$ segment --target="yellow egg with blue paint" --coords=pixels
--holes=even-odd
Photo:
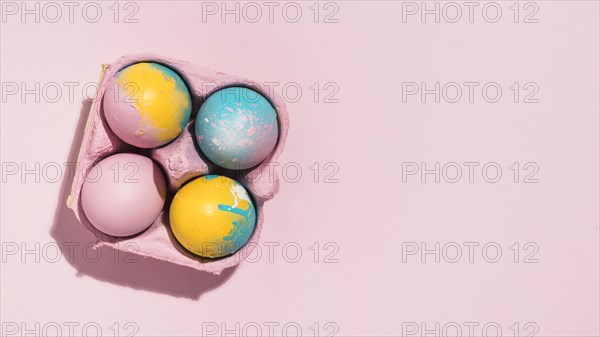
[[[223,257],[234,253],[244,246],[250,238],[254,230],[256,221],[256,213],[254,204],[249,194],[243,186],[234,180],[224,176],[216,175],[207,175],[193,180],[178,190],[174,197],[170,207],[169,219],[172,232],[181,245],[191,252],[201,257],[216,258]]]
[[[192,102],[190,93],[183,79],[171,69],[158,63],[142,62],[128,66],[116,73],[105,92],[103,100],[103,109],[106,120],[111,129],[120,139],[129,144],[142,148],[152,148],[161,146],[168,143],[178,137],[190,119]]]

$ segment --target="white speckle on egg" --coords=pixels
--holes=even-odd
[[[232,208],[237,208],[238,204],[238,199],[241,199],[249,203],[251,203],[252,202],[247,192],[243,187],[241,184],[236,184],[231,187],[230,190],[234,198],[234,202],[232,206]]]
[[[246,147],[251,146],[255,143],[254,142],[248,139],[241,139],[243,140],[239,140],[236,144],[237,146]]]

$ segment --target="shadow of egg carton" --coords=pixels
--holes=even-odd
[[[283,99],[264,86],[238,76],[229,75],[201,67],[182,61],[151,54],[140,54],[122,57],[113,63],[104,66],[97,92],[89,113],[70,193],[67,199],[67,206],[74,211],[77,218],[97,238],[96,247],[107,247],[143,257],[151,258],[216,274],[220,274],[224,269],[237,265],[249,255],[257,245],[264,221],[263,204],[277,194],[279,187],[279,177],[270,174],[268,179],[264,177],[263,171],[268,171],[267,166],[276,159],[283,149],[289,126],[288,114]],[[120,140],[111,130],[104,117],[102,99],[116,73],[127,66],[140,62],[154,62],[167,66],[179,74],[187,84],[192,98],[192,116],[183,132],[173,141],[161,147],[153,149],[142,149],[136,148]],[[168,211],[172,197],[181,186],[192,179],[207,174],[218,174],[227,176],[241,183],[254,199],[257,216],[255,228],[252,235],[246,245],[232,255],[217,259],[203,258],[190,253],[177,242],[169,228]],[[111,155],[123,152],[136,153],[150,157],[163,169],[167,184],[167,200],[162,212],[149,228],[134,236],[121,238],[108,235],[96,229],[88,220],[81,205],[81,190],[87,174],[94,164]],[[194,139],[194,126],[195,116],[202,102],[216,90],[234,86],[241,86],[256,90],[269,100],[278,115],[279,134],[277,143],[272,153],[259,165],[250,169],[237,171],[227,170],[212,163],[203,155]]]

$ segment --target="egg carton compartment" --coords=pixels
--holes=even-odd
[[[271,92],[267,87],[242,77],[227,74],[194,65],[187,62],[152,54],[139,54],[122,57],[110,64],[104,65],[96,96],[91,106],[84,132],[73,181],[67,203],[83,226],[92,232],[97,240],[95,247],[106,247],[147,258],[151,258],[219,275],[225,269],[239,264],[251,253],[258,243],[264,220],[263,205],[277,194],[279,187],[278,175],[270,175],[269,179],[256,177],[264,176],[263,172],[268,172],[268,165],[276,159],[283,150],[289,126],[289,120],[285,104],[281,97]],[[161,64],[171,69],[180,75],[186,83],[192,97],[192,115],[184,130],[175,140],[161,147],[152,149],[140,149],[126,143],[119,139],[111,130],[104,116],[103,105],[103,97],[116,73],[128,66],[140,62],[152,62]],[[241,183],[247,190],[255,202],[256,216],[256,225],[248,243],[234,254],[218,259],[202,258],[191,253],[181,246],[172,234],[169,223],[168,211],[172,198],[178,189],[193,178],[208,174],[217,174],[227,176]],[[152,159],[162,168],[167,184],[167,200],[162,212],[149,228],[139,234],[129,237],[115,237],[105,234],[94,227],[87,218],[81,205],[81,191],[87,175],[94,164],[111,155],[124,152],[142,154]],[[279,132],[278,139],[273,151],[262,163],[250,169],[235,171],[222,168],[209,161],[199,149],[194,139],[194,121],[201,104],[206,98],[217,90],[234,86],[241,86],[255,90],[268,99],[277,113]]]

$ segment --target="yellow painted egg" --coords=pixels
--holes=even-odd
[[[175,139],[183,130],[190,118],[192,102],[190,93],[184,81],[179,75],[169,68],[157,63],[142,62],[131,65],[116,73],[104,95],[103,102],[104,115],[108,124],[113,132],[122,140],[129,144],[142,148],[154,148],[165,144]]]
[[[254,204],[250,196],[244,187],[234,180],[224,176],[214,175],[207,175],[193,180],[185,185],[176,193],[170,207],[170,226],[175,237],[187,250],[199,256],[211,258],[217,258],[233,254],[246,244],[253,232],[256,221],[256,213]]]

